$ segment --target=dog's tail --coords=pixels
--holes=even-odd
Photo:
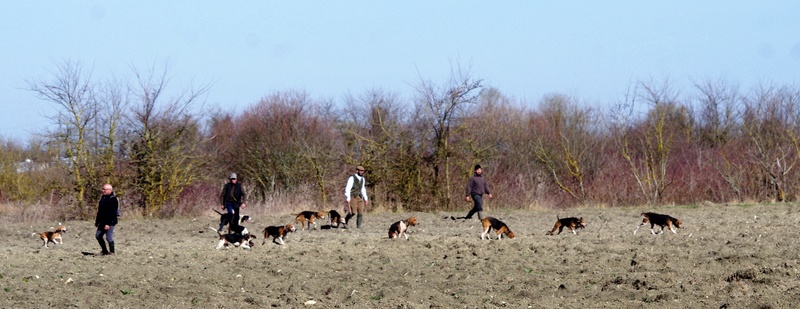
[[[220,215],[224,215],[225,214],[221,212],[215,208],[212,208],[212,210],[213,210]]]
[[[40,235],[40,233],[37,233],[35,232],[31,234],[31,237],[35,237]]]
[[[209,229],[211,229],[213,231],[218,233],[218,235],[222,236],[222,234],[223,236],[222,231],[216,229],[210,226],[209,225]]]

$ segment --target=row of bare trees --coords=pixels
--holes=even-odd
[[[208,111],[198,104],[208,88],[169,91],[166,71],[134,72],[135,82],[96,81],[77,63],[65,63],[50,80],[28,82],[33,93],[57,107],[52,131],[30,140],[26,147],[7,141],[0,148],[0,193],[5,201],[62,205],[66,217],[89,217],[101,183],[114,182],[118,193],[145,216],[186,215],[177,209],[188,203],[205,207],[213,203],[227,172],[236,172],[250,191],[251,201],[268,203],[277,194],[301,194],[314,207],[327,210],[341,202],[344,181],[355,165],[365,165],[373,204],[384,209],[425,211],[461,209],[465,183],[475,163],[482,164],[497,197],[489,207],[565,207],[577,205],[694,204],[705,201],[726,202],[796,201],[800,196],[800,173],[795,168],[800,158],[800,89],[784,85],[758,85],[742,93],[736,85],[721,80],[697,83],[683,95],[669,81],[633,83],[620,101],[604,105],[561,94],[548,94],[534,105],[508,97],[459,70],[443,83],[421,79],[410,99],[378,89],[344,97],[343,103],[316,99],[304,91],[279,92],[266,96],[242,112]],[[38,163],[23,169],[19,168],[26,158]]]

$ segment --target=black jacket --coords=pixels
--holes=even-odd
[[[242,187],[241,183],[234,184],[231,182],[225,184],[220,195],[220,199],[221,205],[225,205],[225,203],[230,202],[234,203],[239,204],[245,203],[245,193]]]
[[[112,226],[118,224],[118,217],[119,203],[117,198],[113,192],[109,195],[103,195],[99,202],[98,210],[95,222],[95,227],[100,227],[106,225]]]

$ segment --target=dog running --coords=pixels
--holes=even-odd
[[[488,239],[492,239],[490,235],[488,235],[489,231],[494,230],[496,233],[498,241],[500,240],[504,234],[511,239],[515,238],[515,234],[511,231],[505,223],[495,218],[491,217],[487,217],[480,220],[483,228],[483,231],[481,235],[481,240],[488,236]]]
[[[642,212],[641,215],[642,221],[633,232],[634,236],[639,228],[645,224],[650,223],[651,227],[650,228],[652,234],[659,234],[663,233],[665,227],[668,227],[674,234],[678,234],[674,228],[682,228],[682,221],[669,215],[659,214],[651,212]],[[655,225],[661,226],[661,230],[657,233],[653,229]]]
[[[546,235],[552,235],[558,228],[558,234],[560,234],[564,228],[564,227],[568,227],[573,233],[573,234],[577,234],[575,230],[579,228],[583,229],[587,226],[583,217],[577,218],[575,217],[559,218],[557,214],[557,220],[552,230],[546,233]]]
[[[288,224],[284,226],[269,226],[264,229],[264,239],[261,245],[264,245],[269,237],[273,237],[273,242],[274,242],[280,245],[285,245],[283,238],[289,234],[287,233],[295,232],[296,228],[293,224]]]
[[[407,229],[411,226],[416,226],[417,222],[415,217],[411,217],[405,220],[401,220],[394,223],[390,226],[388,233],[389,239],[393,239],[401,237],[405,237],[406,240],[408,240]]]
[[[256,236],[249,233],[245,235],[235,234],[230,233],[228,234],[224,234],[217,230],[211,227],[208,228],[212,230],[218,232],[219,240],[216,247],[217,250],[222,249],[227,249],[230,247],[240,247],[244,249],[250,249],[255,246],[252,240],[257,238]]]
[[[313,224],[315,229],[317,229],[317,225],[315,221],[317,219],[321,219],[325,218],[325,212],[307,211],[303,211],[297,214],[291,214],[296,216],[294,223],[300,222],[301,230],[310,229],[310,225]]]
[[[59,226],[53,231],[47,231],[38,233],[34,232],[31,236],[34,237],[38,235],[42,241],[44,247],[48,247],[47,245],[51,242],[55,244],[63,244],[62,234],[66,232],[67,228],[59,223]]]

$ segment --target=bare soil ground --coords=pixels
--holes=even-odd
[[[596,208],[510,211],[493,208],[484,213],[504,220],[517,235],[516,239],[480,240],[479,220],[455,221],[448,217],[464,213],[367,213],[362,229],[323,229],[290,233],[283,247],[269,241],[261,246],[265,226],[289,223],[293,219],[289,214],[257,217],[248,227],[259,237],[254,249],[215,250],[217,236],[207,228],[218,224],[216,217],[167,220],[126,220],[123,216],[116,232],[117,254],[112,256],[89,255],[99,251],[91,222],[69,222],[63,245],[44,247],[30,233],[48,229],[57,223],[15,224],[1,226],[0,307],[7,308],[301,308],[663,308],[791,308],[800,302],[800,264],[797,260],[800,236],[798,206],[791,205],[717,206],[706,205],[695,208]],[[632,235],[641,212],[650,210],[679,217],[686,224],[677,234],[651,235],[648,225]],[[546,236],[557,216],[584,216],[589,226],[574,235],[566,230],[559,235]],[[417,217],[421,225],[411,228],[410,240],[389,240],[386,233],[390,224],[413,215]]]

